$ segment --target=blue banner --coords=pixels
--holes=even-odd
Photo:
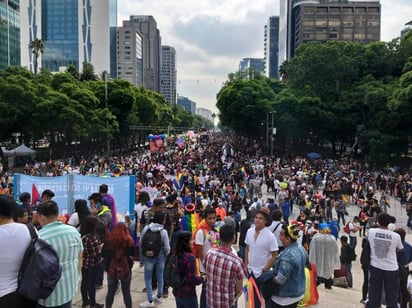
[[[40,195],[44,190],[49,189],[55,193],[55,197],[53,199],[59,206],[60,213],[67,210],[69,214],[73,213],[75,200],[80,199],[88,200],[88,197],[93,193],[98,192],[100,184],[107,184],[109,189],[108,193],[114,197],[116,204],[118,216],[124,216],[128,211],[132,216],[135,202],[135,176],[107,177],[86,176],[78,175],[70,175],[54,177],[36,177],[19,174],[14,174],[14,196],[17,201],[21,192],[28,192],[33,196],[33,185]]]

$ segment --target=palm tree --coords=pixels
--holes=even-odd
[[[36,38],[30,45],[30,47],[35,58],[34,65],[34,72],[37,76],[38,60],[40,54],[44,52],[44,44],[41,39]]]

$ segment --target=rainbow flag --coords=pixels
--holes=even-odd
[[[200,221],[200,218],[198,213],[189,213],[184,215],[181,221],[181,228],[185,231],[190,231],[193,235],[195,231],[199,225]]]
[[[184,183],[184,179],[183,174],[179,171],[178,171],[175,179],[173,179],[173,183],[176,189],[179,190],[183,188]]]
[[[257,295],[258,300],[260,303],[261,307],[264,307],[264,300],[260,293],[254,278],[253,276],[250,276],[247,281],[243,288],[243,292],[245,299],[246,307],[249,308],[254,308],[255,306],[255,292]]]
[[[315,264],[311,262],[311,268],[305,267],[305,291],[303,299],[298,303],[298,307],[303,307],[307,306],[316,305],[318,301],[319,298],[319,294],[317,289],[316,278],[316,266]]]
[[[243,165],[240,169],[240,173],[243,179],[244,179],[248,176],[247,175],[246,171]]]

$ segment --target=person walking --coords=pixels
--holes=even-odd
[[[266,280],[269,277],[274,277],[270,279],[274,285],[269,307],[274,308],[285,307],[292,308],[296,308],[299,301],[303,298],[305,291],[305,266],[307,258],[306,252],[302,245],[297,243],[297,239],[300,237],[299,226],[295,224],[291,224],[287,225],[283,225],[280,234],[280,240],[284,248],[284,249],[276,259],[273,271],[264,273],[262,279]]]
[[[107,308],[111,308],[113,304],[115,294],[120,280],[120,281],[124,304],[126,308],[132,308],[132,302],[130,290],[130,286],[132,277],[132,271],[134,251],[134,243],[132,238],[129,233],[127,226],[123,223],[117,223],[114,227],[110,237],[103,247],[102,254],[106,261],[106,265],[108,288],[105,303]],[[127,260],[128,270],[125,271],[123,277],[119,278],[112,275],[110,268],[116,258],[119,259],[124,258]]]
[[[96,303],[96,282],[98,270],[102,261],[101,254],[101,244],[96,235],[96,229],[97,219],[94,215],[90,215],[84,218],[81,230],[82,240],[84,250],[83,254],[82,271],[81,291],[82,301],[82,307],[91,306],[89,307],[100,308],[105,305]]]
[[[202,284],[203,278],[200,276],[196,276],[196,260],[194,255],[192,252],[190,242],[191,242],[192,234],[188,231],[180,231],[174,249],[174,253],[177,258],[178,269],[180,277],[185,277],[180,288],[173,288],[173,294],[175,298],[177,308],[198,308],[198,301],[196,293],[196,285]]]
[[[381,303],[382,291],[384,289],[387,308],[394,308],[398,307],[399,281],[399,273],[396,252],[401,250],[404,248],[402,244],[400,235],[387,229],[390,222],[390,215],[386,213],[381,213],[377,216],[378,228],[369,229],[368,239],[369,241],[371,253],[370,252],[369,283],[369,297],[365,308],[374,308],[379,307]]]
[[[5,195],[0,195],[0,246],[2,250],[0,254],[0,307],[26,308],[34,308],[37,306],[37,302],[24,297],[17,292],[19,270],[25,253],[31,241],[31,238],[29,230],[26,225],[14,222],[13,217],[14,212],[17,208],[17,204],[12,197]]]
[[[273,266],[279,249],[275,235],[267,227],[271,225],[272,220],[268,209],[263,207],[257,211],[254,218],[254,227],[251,227],[247,232],[245,241],[246,245],[245,254],[245,263],[247,266],[249,274],[253,275],[258,285],[260,282],[259,277],[265,272],[269,271]],[[259,304],[257,300],[254,301],[257,308]]]
[[[57,252],[62,268],[62,274],[60,279],[51,295],[46,299],[40,299],[38,302],[38,308],[48,307],[71,308],[73,299],[76,295],[79,276],[81,269],[83,246],[80,234],[76,229],[71,226],[63,224],[58,220],[59,210],[57,203],[52,200],[41,202],[37,209],[38,220],[42,228],[39,230],[39,237],[49,243]]]
[[[144,275],[145,285],[147,292],[147,300],[141,303],[139,306],[143,308],[148,307],[154,307],[154,301],[161,304],[163,301],[162,297],[164,282],[163,276],[166,257],[169,254],[170,250],[169,240],[167,231],[163,227],[165,220],[165,213],[162,211],[156,211],[153,217],[153,221],[142,230],[140,246],[140,253],[143,258],[144,266]],[[149,229],[151,233],[158,232],[160,233],[160,242],[158,243],[160,250],[158,255],[153,257],[145,256],[144,257],[145,235],[149,233]],[[153,298],[152,281],[152,272],[155,271],[158,285],[157,292],[157,296]]]
[[[348,287],[352,288],[353,286],[352,266],[352,261],[354,261],[356,257],[354,249],[348,244],[348,237],[345,235],[340,236],[341,246],[340,261],[342,265],[346,270],[348,274],[349,281],[348,282]]]
[[[243,262],[232,250],[232,245],[235,240],[235,229],[232,225],[225,224],[220,229],[220,238],[221,246],[216,248],[210,249],[207,254],[205,259],[206,277],[207,284],[206,288],[207,296],[207,307],[222,308],[231,308],[236,306],[236,296],[242,292],[243,280],[247,276]]]

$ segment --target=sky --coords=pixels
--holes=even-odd
[[[207,108],[217,113],[216,96],[229,74],[237,71],[241,58],[264,58],[264,27],[269,17],[279,15],[279,0],[143,0],[118,0],[118,23],[120,26],[123,20],[128,20],[130,15],[152,15],[155,19],[160,32],[162,45],[168,45],[176,48],[177,84],[177,93],[196,102],[198,107]],[[381,41],[389,41],[399,36],[406,23],[412,20],[412,0],[380,0],[382,8],[381,19]]]

